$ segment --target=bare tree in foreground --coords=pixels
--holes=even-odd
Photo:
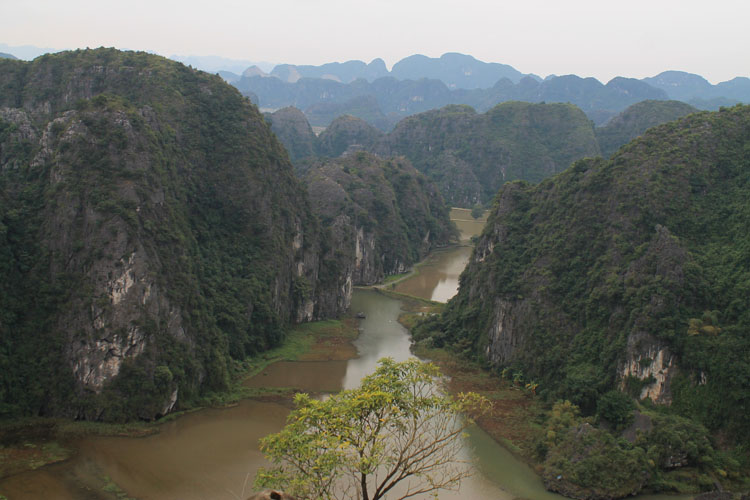
[[[395,492],[394,488],[399,485],[397,499],[402,499],[443,489],[454,489],[472,472],[460,458],[462,433],[471,422],[471,417],[486,411],[490,405],[486,399],[474,393],[459,394],[455,399],[438,391],[435,384],[441,373],[436,366],[413,359],[399,363],[387,358],[379,361],[377,370],[363,380],[359,388],[340,392],[324,401],[314,400],[304,393],[295,397],[296,408],[290,415],[286,427],[278,433],[268,436],[261,441],[261,449],[276,467],[258,472],[256,487],[278,487],[300,498],[313,499],[348,499],[377,500]]]

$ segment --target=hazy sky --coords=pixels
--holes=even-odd
[[[526,73],[593,76],[605,82],[615,76],[646,77],[671,68],[701,74],[714,84],[738,76],[750,76],[750,0],[512,0],[370,0],[217,0],[205,1],[119,0],[0,0],[0,43],[65,48],[109,46],[151,51],[165,55],[217,55],[231,58],[280,63],[309,64],[381,57],[389,67],[401,58],[418,52],[435,58],[446,52],[462,52],[488,62],[502,62]]]

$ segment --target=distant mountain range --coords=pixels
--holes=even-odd
[[[482,112],[502,102],[513,100],[537,103],[544,102],[567,102],[578,105],[596,125],[602,125],[629,106],[644,100],[678,100],[688,103],[698,109],[711,110],[740,103],[750,103],[750,79],[743,77],[713,85],[700,75],[670,70],[642,80],[617,77],[604,84],[593,78],[582,78],[576,75],[549,76],[543,80],[538,75],[526,75],[507,65],[481,62],[469,55],[447,53],[437,59],[415,54],[397,62],[389,73],[380,58],[366,64],[362,60],[313,66],[277,65],[269,74],[256,67],[251,67],[241,74],[221,75],[247,95],[257,99],[260,107],[271,110],[292,106],[303,110],[313,126],[327,126],[335,117],[345,114],[356,116],[383,130],[390,130],[401,118],[450,104],[467,104]]]
[[[747,102],[750,97],[750,78],[744,77],[737,77],[728,81],[713,85],[700,75],[679,71],[666,71],[653,77],[642,79],[651,86],[664,90],[673,99],[688,102],[696,100],[728,99]]]
[[[530,76],[524,76],[516,83],[507,78],[502,78],[493,87],[485,89],[450,89],[443,81],[435,79],[399,80],[393,77],[380,78],[372,82],[360,79],[348,84],[320,78],[304,78],[292,83],[255,74],[233,83],[241,92],[257,96],[260,108],[275,109],[292,106],[304,111],[312,126],[327,126],[337,116],[348,114],[361,118],[384,131],[390,130],[401,118],[451,104],[463,104],[471,106],[481,113],[509,100],[535,103],[558,102],[574,104],[583,110],[592,121],[601,124],[634,103],[646,100],[668,100],[667,93],[636,79],[616,78],[604,85],[594,78],[582,78],[572,75],[551,78],[541,81]]]
[[[526,75],[508,65],[496,63],[487,63],[480,61],[469,55],[454,53],[447,53],[438,58],[432,58],[422,55],[414,55],[404,58],[395,64],[389,72],[384,61],[378,57],[368,64],[358,60],[328,63],[319,66],[283,64],[277,65],[269,72],[258,71],[263,68],[250,67],[243,74],[228,75],[235,80],[242,76],[274,76],[288,83],[294,83],[304,78],[317,78],[331,80],[342,83],[351,83],[361,78],[369,82],[386,77],[392,77],[398,80],[419,80],[425,78],[439,80],[451,89],[475,89],[492,87],[497,81],[506,78],[517,84],[524,76],[530,76],[541,81],[537,75]]]
[[[326,126],[343,113],[356,116],[383,130],[390,130],[401,118],[450,104],[468,104],[482,113],[507,100],[531,102],[568,102],[579,106],[595,124],[602,125],[629,106],[644,100],[680,100],[702,110],[714,110],[739,103],[750,103],[750,78],[740,77],[713,85],[700,75],[677,71],[665,71],[653,77],[638,79],[617,77],[604,84],[593,78],[582,78],[575,75],[549,76],[543,80],[535,74],[524,74],[509,65],[479,61],[470,55],[447,53],[437,58],[417,54],[409,56],[395,63],[389,72],[383,59],[376,58],[369,63],[358,60],[312,65],[274,64],[210,56],[170,56],[173,59],[211,73],[217,73],[240,90],[261,108],[272,110],[293,106],[303,110],[312,126]],[[31,59],[43,53],[56,50],[30,46],[16,47],[0,44],[0,51],[22,59]]]
[[[261,68],[265,71],[269,71],[273,69],[275,64],[267,62],[256,62],[249,60],[234,59],[216,56],[171,55],[169,58],[200,70],[215,74],[219,74],[228,81],[234,76],[239,80],[239,75],[249,67],[254,66]]]

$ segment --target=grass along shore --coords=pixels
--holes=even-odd
[[[0,478],[32,470],[67,459],[74,453],[76,440],[90,436],[107,436],[140,437],[158,433],[161,425],[186,414],[208,407],[223,407],[235,404],[242,399],[285,396],[292,392],[292,388],[252,388],[244,385],[245,380],[259,373],[272,363],[279,361],[347,360],[356,357],[356,350],[351,342],[357,337],[356,319],[348,315],[340,319],[301,324],[292,328],[281,345],[260,355],[235,364],[232,380],[232,385],[228,391],[206,395],[197,406],[178,411],[152,422],[107,423],[55,418],[32,417],[10,420],[0,420]]]
[[[518,457],[533,466],[537,465],[534,459],[534,445],[543,431],[544,405],[534,393],[524,387],[498,377],[477,363],[461,358],[454,353],[443,349],[430,348],[421,344],[414,344],[412,348],[414,354],[420,358],[436,363],[448,378],[446,388],[452,396],[462,392],[475,392],[485,397],[493,403],[491,411],[477,421],[478,425],[494,439]],[[398,321],[410,331],[423,316],[442,312],[445,304],[425,300],[391,292],[385,292],[402,300],[404,311]]]

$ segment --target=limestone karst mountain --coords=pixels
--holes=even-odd
[[[278,344],[291,323],[335,316],[349,305],[351,277],[324,255],[340,250],[330,246],[285,151],[256,107],[222,79],[150,54],[98,49],[45,55],[30,62],[0,59],[0,415],[66,415],[77,418],[113,420],[149,419],[192,404],[206,392],[226,389],[234,362]],[[449,224],[444,208],[432,206],[442,224]]]
[[[431,183],[404,158],[383,159],[361,151],[337,159],[325,160],[305,171],[303,180],[309,191],[313,208],[319,217],[332,251],[324,257],[336,260],[335,269],[347,269],[344,275],[351,278],[354,285],[370,285],[380,282],[386,275],[402,273],[425,257],[430,250],[457,241],[457,231],[449,219],[449,211],[435,185]]]
[[[460,292],[450,303],[433,341],[441,345],[460,345],[497,366],[512,366],[538,382],[551,398],[568,398],[590,413],[601,393],[620,387],[636,396],[667,404],[713,429],[723,429],[743,441],[750,433],[748,414],[741,409],[748,396],[746,382],[750,366],[743,354],[748,348],[747,290],[750,267],[747,260],[749,211],[750,107],[737,106],[717,113],[701,112],[654,128],[618,151],[610,160],[586,159],[574,163],[571,168],[534,186],[521,182],[507,183],[499,192],[485,230],[463,277]]]

